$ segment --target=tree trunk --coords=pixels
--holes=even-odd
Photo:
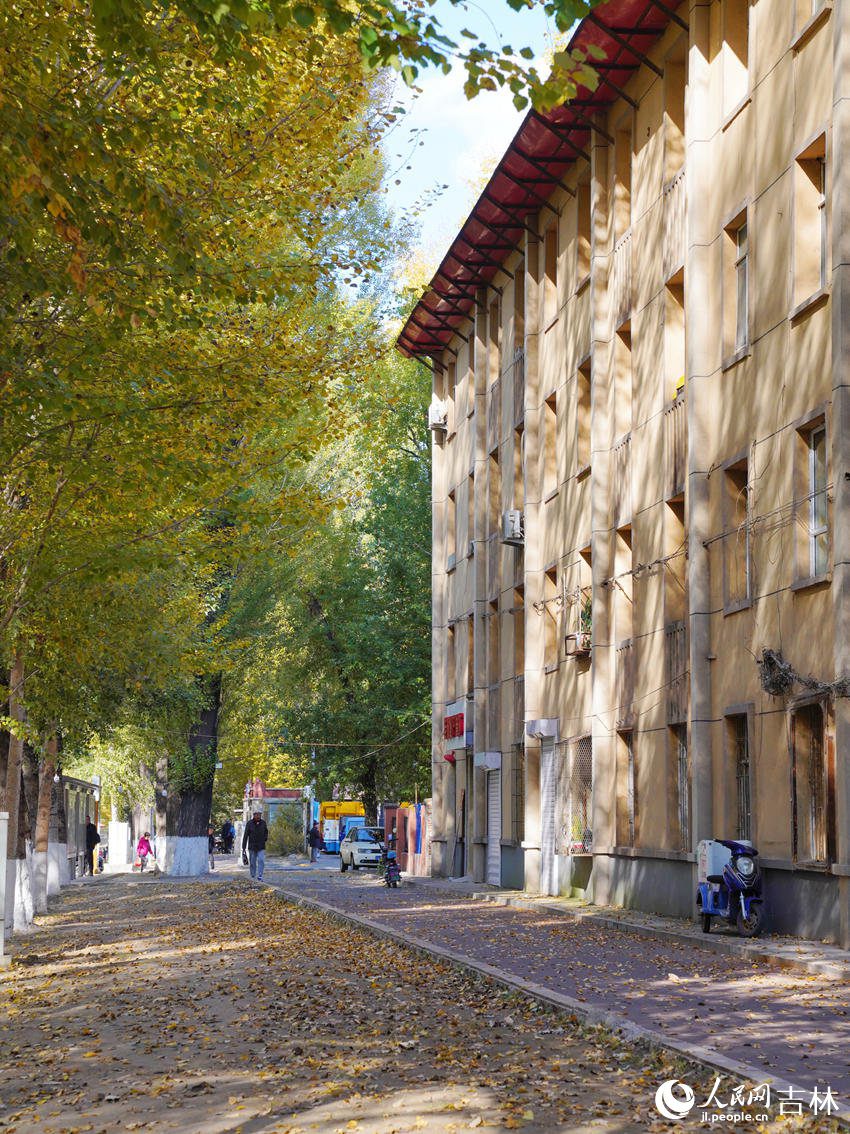
[[[26,808],[26,820],[24,828],[19,834],[19,838],[34,840],[39,794],[39,763],[38,754],[29,741],[24,741],[22,756],[22,773],[23,791]]]
[[[194,759],[199,762],[209,762],[211,772],[205,784],[195,790],[181,792],[180,808],[177,820],[177,835],[184,837],[206,837],[210,820],[215,764],[217,757],[218,721],[220,708],[222,679],[220,675],[215,675],[209,683],[209,705],[202,713],[198,724],[191,734],[189,740],[189,747]]]
[[[50,888],[48,880],[51,866],[49,859],[49,839],[51,819],[51,808],[58,747],[56,734],[54,734],[48,739],[39,771],[37,804],[35,816],[34,849],[34,878],[33,883],[35,908],[37,912],[45,912]]]
[[[23,740],[10,734],[6,765],[4,809],[9,813],[8,844],[7,858],[11,860],[17,858],[19,838],[19,821]],[[21,655],[16,653],[10,676],[9,717],[18,722],[23,722],[23,709],[20,699],[23,680],[23,665]]]

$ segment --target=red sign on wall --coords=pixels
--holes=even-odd
[[[466,715],[467,703],[465,697],[447,705],[444,719],[443,734],[444,744],[448,758],[448,753],[466,747]]]

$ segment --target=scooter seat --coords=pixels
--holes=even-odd
[[[719,883],[723,882],[723,875],[708,875],[706,880],[710,883]]]

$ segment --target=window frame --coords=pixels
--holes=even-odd
[[[792,837],[791,842],[792,861],[798,868],[826,870],[837,860],[837,817],[835,783],[835,749],[832,701],[827,697],[799,697],[791,700],[788,705],[789,727],[790,771]],[[800,793],[798,789],[798,765],[797,718],[803,713],[809,712],[819,707],[822,725],[820,755],[822,762],[822,779],[824,812],[823,821],[823,857],[800,857]],[[811,808],[806,818],[811,822],[817,820]],[[812,770],[809,766],[809,791],[811,792]],[[810,841],[815,842],[815,836],[812,832]]]

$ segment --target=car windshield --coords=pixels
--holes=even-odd
[[[360,840],[366,842],[381,842],[383,838],[383,832],[381,829],[361,828],[359,834]]]

